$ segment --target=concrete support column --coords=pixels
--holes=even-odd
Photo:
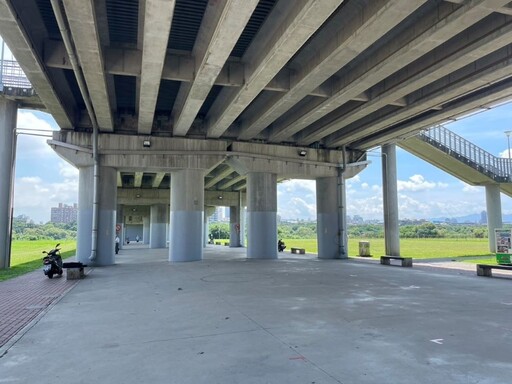
[[[496,252],[495,229],[502,228],[503,223],[502,222],[501,199],[500,187],[498,183],[493,185],[485,185],[486,197],[487,219],[488,232],[489,246],[490,252],[494,253]]]
[[[204,190],[204,171],[197,169],[185,169],[171,172],[171,197],[170,238],[169,261],[177,262],[184,261],[193,261],[202,260],[203,252],[203,228]]]
[[[77,236],[77,259],[78,261],[91,266],[103,266],[115,264],[115,232],[116,216],[117,194],[117,174],[116,169],[109,167],[100,167],[99,180],[100,178],[99,189],[98,233],[96,258],[93,262],[88,259],[91,254],[92,238],[91,239],[92,228],[93,206],[93,180],[94,176],[93,167],[85,167],[79,169],[79,206]]]
[[[166,240],[167,208],[167,204],[156,204],[151,206],[150,211],[150,231],[149,240],[150,248],[166,248]],[[146,237],[143,239],[146,240]]]
[[[240,193],[240,246],[243,247],[245,246],[246,220],[245,203],[244,205],[243,196],[241,192]]]
[[[209,218],[215,211],[216,207],[212,206],[205,206],[204,209],[204,222],[203,243],[203,247],[206,247],[210,239],[209,238]]]
[[[0,182],[0,269],[5,269],[10,267],[11,240],[10,236],[11,230],[12,214],[13,184],[14,155],[15,153],[15,138],[14,131],[17,121],[17,106],[16,102],[2,98],[0,98],[0,133],[1,137],[0,144],[0,173],[2,176],[2,182]]]
[[[120,237],[119,249],[123,249],[125,240],[124,223],[124,205],[120,204],[118,204],[116,208],[116,227],[117,229],[118,224],[120,226],[120,230],[118,231],[116,230],[116,234]]]
[[[393,256],[400,256],[399,222],[398,207],[397,179],[396,162],[396,148],[395,144],[387,144],[382,147],[382,168],[383,190],[384,229],[385,241],[385,249],[386,255]]]
[[[230,238],[229,247],[241,247],[240,238],[241,231],[240,216],[240,206],[230,206]]]
[[[143,244],[150,244],[150,234],[151,224],[151,220],[150,216],[146,215],[142,218],[143,223],[142,238],[142,240],[141,238]]]
[[[248,240],[247,257],[258,259],[277,259],[277,174],[258,172],[251,172],[247,174],[247,212]]]
[[[204,223],[203,234],[203,247],[206,247],[209,241],[209,218],[206,214],[206,210],[205,208],[205,213],[203,219]]]
[[[348,258],[347,247],[347,241],[344,216],[346,216],[345,199],[345,187],[342,174],[338,177],[317,178],[316,183],[317,222],[318,258],[323,259],[333,259]]]

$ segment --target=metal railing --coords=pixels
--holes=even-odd
[[[0,60],[0,84],[4,87],[21,88],[28,89],[33,87],[20,66],[17,61],[13,60]]]
[[[453,157],[471,166],[475,169],[498,181],[510,181],[510,177],[512,166],[512,160],[510,159],[497,157],[444,127],[445,126],[437,126],[427,131],[421,132],[418,137],[442,150]]]

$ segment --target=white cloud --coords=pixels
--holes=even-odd
[[[62,160],[59,164],[59,174],[65,178],[68,179],[72,179],[77,181],[78,183],[78,176],[79,172],[77,168],[76,168],[70,164]]]
[[[437,188],[445,188],[448,186],[446,183],[434,182],[427,181],[422,175],[416,174],[412,176],[407,181],[399,180],[397,181],[397,185],[398,191],[416,191],[431,190]]]
[[[47,143],[48,137],[19,134],[17,140],[17,158],[23,158],[32,159],[36,158],[40,159],[42,157],[46,158],[54,155],[53,151]],[[18,110],[17,127],[26,129],[51,132],[59,128],[53,122],[53,124],[37,115],[43,115],[40,112],[36,114],[35,112],[26,110]],[[44,134],[44,132],[35,132]],[[49,115],[47,119],[51,119]]]
[[[506,149],[504,150],[500,152],[499,151],[498,157],[503,158],[509,158],[509,153],[508,149]]]
[[[14,188],[14,215],[23,214],[27,215],[37,222],[45,222],[50,220],[51,207],[57,206],[61,202],[67,204],[72,204],[78,202],[78,170],[60,158],[50,147],[47,143],[48,138],[44,137],[24,135],[18,135],[16,154],[16,178]],[[51,131],[58,129],[51,116],[40,112],[19,110],[17,127],[34,130]]]
[[[480,186],[472,186],[464,182],[460,181],[460,182],[462,186],[462,192],[467,193],[473,193],[478,194],[476,193],[481,193],[483,188]]]

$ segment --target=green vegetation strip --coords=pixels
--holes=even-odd
[[[486,259],[492,256],[488,250],[488,240],[471,238],[467,239],[445,238],[439,238],[435,239],[400,239],[400,253],[405,257],[411,257],[420,259],[451,258],[455,258],[465,256],[479,256]],[[385,254],[384,238],[360,239],[349,238],[348,249],[349,256],[359,256],[359,242],[366,241],[370,243],[370,254],[376,259]],[[307,253],[318,254],[317,239],[283,239],[287,246],[287,250],[293,248],[305,248]]]
[[[42,251],[49,251],[56,245],[57,241],[53,240],[39,240],[35,241],[22,240],[18,241],[13,241],[11,253],[11,268],[7,270],[0,270],[0,281],[2,281],[19,276],[32,271],[42,268],[42,260],[43,256]],[[61,243],[61,255],[63,259],[74,256],[76,252],[76,240],[64,240],[59,243]]]

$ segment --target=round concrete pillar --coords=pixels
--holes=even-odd
[[[501,196],[500,187],[498,183],[493,185],[485,185],[486,197],[487,220],[488,232],[489,248],[490,252],[495,253],[496,251],[496,246],[495,229],[501,229],[503,224],[502,221],[501,200]]]
[[[338,186],[338,177],[317,178],[316,181],[317,224],[318,258],[323,259],[335,259],[342,258],[340,251],[340,236],[341,230],[339,222],[339,216],[341,207],[339,207]]]
[[[209,242],[209,218],[215,211],[215,207],[211,206],[205,206],[204,209],[204,216],[203,214],[204,219],[203,238],[203,247],[206,247]]]
[[[167,204],[156,204],[151,206],[150,211],[150,241],[149,239],[150,248],[166,248],[166,238],[167,216]]]
[[[120,204],[118,204],[116,208],[116,233],[119,237],[120,238],[119,249],[122,249],[124,245],[124,205]],[[117,226],[119,226],[121,230],[117,231],[117,230]]]
[[[171,197],[170,238],[169,257],[169,261],[175,262],[188,261],[195,261],[202,260],[203,252],[203,228],[204,190],[204,171],[196,169],[187,169],[171,172]]]
[[[2,135],[0,142],[0,167],[2,178],[0,185],[0,269],[5,269],[10,267],[10,226],[12,214],[11,210],[12,200],[12,179],[14,164],[15,143],[14,132],[17,121],[17,106],[16,102],[0,97],[0,131]]]
[[[146,212],[145,214],[142,218],[143,225],[142,232],[142,244],[150,244],[150,230],[151,226],[150,221],[150,217]]]
[[[241,227],[240,220],[240,206],[230,206],[230,238],[229,247],[241,247],[240,240]]]
[[[384,229],[385,241],[385,249],[386,255],[393,256],[400,256],[399,221],[398,203],[397,182],[396,159],[396,146],[393,144],[387,144],[382,147],[382,168],[383,190]]]
[[[247,214],[248,236],[247,257],[257,259],[277,259],[277,175],[269,173],[252,172],[247,174]]]
[[[117,173],[114,168],[106,167],[100,167],[99,174],[100,181],[98,190],[99,196],[98,223],[98,233],[96,259],[92,261],[88,259],[91,254],[92,240],[91,236],[92,230],[93,204],[93,182],[94,176],[93,167],[85,167],[79,169],[79,204],[77,236],[77,260],[90,266],[103,266],[115,264],[115,234],[116,214],[117,192]]]

